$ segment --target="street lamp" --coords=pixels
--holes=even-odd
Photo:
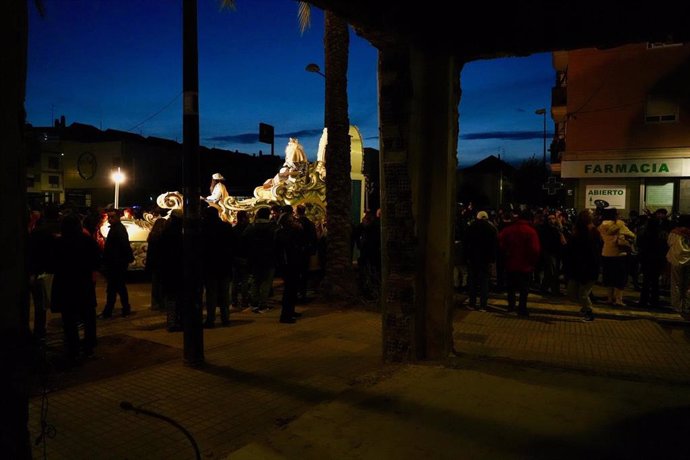
[[[118,167],[117,170],[112,172],[111,177],[115,184],[114,201],[114,208],[119,209],[119,185],[125,181],[125,176],[120,167]]]
[[[543,117],[543,167],[544,173],[546,176],[546,109],[544,108],[540,108],[535,111],[535,114],[544,116]]]
[[[305,68],[306,71],[319,74],[320,75],[325,78],[325,74],[321,72],[320,68],[317,64],[313,63],[309,63]]]

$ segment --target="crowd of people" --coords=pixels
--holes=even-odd
[[[606,303],[614,307],[626,307],[624,293],[632,281],[633,288],[640,291],[636,307],[662,308],[661,288],[669,286],[671,307],[685,317],[690,317],[690,214],[670,218],[665,208],[639,215],[633,212],[623,221],[615,208],[576,211],[525,208],[475,212],[471,205],[459,207],[456,224],[456,288],[467,290],[469,308],[487,309],[490,289],[507,292],[508,310],[523,316],[529,315],[527,301],[530,290],[536,289],[546,296],[563,297],[562,289],[581,306],[582,320],[594,320],[592,287],[598,282],[607,288]],[[231,311],[249,310],[258,314],[270,309],[274,276],[283,278],[280,323],[293,323],[302,315],[295,311],[295,304],[306,302],[310,275],[317,283],[323,271],[326,240],[325,226],[312,223],[304,205],[262,207],[252,216],[241,210],[233,223],[222,221],[212,200],[222,191],[224,177],[215,173],[202,215],[199,243],[201,286],[193,296],[206,309],[204,328],[215,328],[217,312],[222,325],[228,325]],[[27,267],[34,306],[34,336],[40,341],[46,334],[46,310],[61,314],[67,357],[72,360],[92,354],[96,345],[96,318],[111,319],[119,296],[123,318],[132,313],[126,282],[128,266],[134,259],[128,234],[121,220],[122,210],[107,209],[108,233],[104,240],[101,234],[102,213],[94,211],[82,214],[51,205],[30,214]],[[166,311],[168,331],[181,331],[181,307],[184,301],[183,211],[157,209],[159,216],[149,234],[145,270],[151,275],[151,309]],[[352,228],[352,248],[357,260],[361,293],[376,298],[381,278],[381,233],[379,212],[366,211],[360,224]],[[100,270],[107,280],[105,305],[97,316],[96,274]],[[79,340],[79,324],[83,324],[84,338]]]
[[[641,214],[632,211],[625,221],[614,208],[585,209],[581,211],[535,208],[507,209],[496,212],[475,211],[471,205],[459,207],[456,222],[456,288],[467,290],[469,308],[486,309],[490,288],[507,294],[508,310],[523,316],[528,316],[527,299],[530,290],[537,290],[544,296],[562,297],[562,285],[569,297],[580,305],[583,321],[594,320],[592,288],[599,282],[607,288],[606,303],[614,307],[631,306],[624,299],[624,293],[630,284],[640,293],[634,307],[660,308],[664,306],[661,297],[662,286],[670,289],[670,306],[684,317],[690,317],[690,215],[681,215],[671,219],[666,208]]]
[[[34,310],[33,334],[38,342],[46,337],[46,310],[61,314],[66,356],[71,361],[93,354],[96,343],[96,319],[108,320],[113,317],[118,296],[123,318],[132,313],[126,282],[128,267],[134,258],[127,231],[121,220],[123,210],[113,209],[84,213],[68,208],[49,205],[42,209],[35,209],[30,212],[27,263]],[[321,277],[326,240],[325,229],[308,219],[305,205],[261,207],[252,218],[246,211],[239,211],[235,222],[228,223],[220,219],[217,209],[210,205],[203,207],[199,244],[201,287],[195,294],[197,302],[205,306],[204,328],[215,328],[217,312],[222,325],[228,325],[231,311],[249,310],[259,314],[271,308],[269,297],[273,295],[273,281],[275,276],[283,278],[280,323],[295,323],[302,313],[295,311],[296,304],[308,301],[307,290],[309,284],[316,284]],[[172,332],[182,330],[181,307],[184,301],[183,216],[181,209],[172,210],[156,209],[158,216],[149,234],[145,270],[151,275],[151,309],[167,312],[167,329]],[[100,271],[107,281],[105,305],[97,315],[96,279]],[[100,231],[104,218],[107,214],[107,235],[104,239]],[[217,185],[223,177],[218,174],[213,177]],[[84,338],[79,338],[80,324]]]

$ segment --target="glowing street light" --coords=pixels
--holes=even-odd
[[[125,175],[118,166],[117,171],[112,171],[111,178],[115,184],[114,201],[114,208],[119,209],[119,185],[125,181]]]

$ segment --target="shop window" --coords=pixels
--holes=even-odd
[[[676,122],[678,119],[678,105],[677,101],[672,100],[667,97],[656,95],[649,95],[647,98],[645,112],[645,122],[650,123],[661,123]]]
[[[674,183],[672,182],[658,184],[648,183],[645,187],[645,207],[651,211],[661,208],[664,208],[670,211],[673,207],[674,187]]]

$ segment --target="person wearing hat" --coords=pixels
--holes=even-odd
[[[481,312],[487,308],[491,265],[496,262],[496,258],[498,247],[498,231],[489,220],[487,211],[479,211],[475,219],[467,229],[463,243],[465,260],[468,268],[468,278],[467,282],[468,292],[468,308],[473,310],[477,308],[477,297],[479,297],[479,308]]]
[[[211,180],[210,187],[211,195],[207,196],[204,200],[209,203],[216,204],[225,200],[226,197],[228,197],[228,193],[224,183],[225,179],[220,173],[214,173]]]

